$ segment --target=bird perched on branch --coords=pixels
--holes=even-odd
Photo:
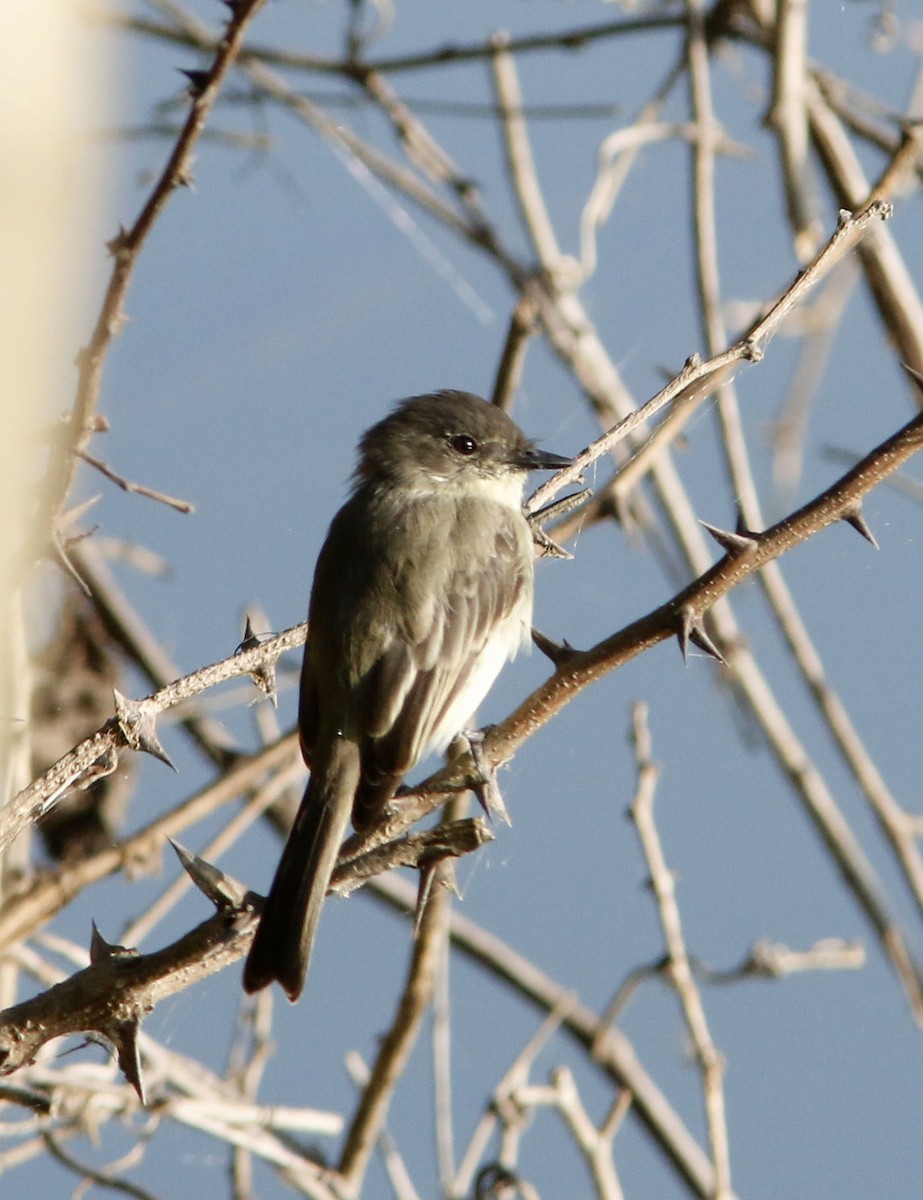
[[[430,751],[445,749],[474,713],[502,668],[529,640],[533,603],[533,539],[521,505],[528,471],[566,467],[570,460],[539,450],[503,411],[464,391],[444,391],[405,400],[362,437],[351,496],[334,518],[317,562],[309,609],[309,627],[301,680],[299,724],[301,747],[312,774],[275,875],[244,971],[244,987],[252,993],[277,979],[294,1002],[303,989],[319,915],[351,816],[357,832],[373,828],[407,772]]]

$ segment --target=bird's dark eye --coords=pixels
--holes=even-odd
[[[475,438],[467,434],[460,434],[452,437],[450,443],[453,448],[462,455],[469,456],[475,453],[478,448],[478,444]]]

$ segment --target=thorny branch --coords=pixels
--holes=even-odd
[[[142,1020],[162,1000],[239,960],[248,950],[261,908],[261,899],[203,860],[177,846],[182,864],[196,885],[217,908],[216,915],[160,951],[140,955],[135,949],[109,945],[95,929],[89,967],[37,996],[0,1012],[0,1076],[14,1072],[33,1060],[39,1048],[52,1039],[71,1034],[93,1032],[116,1048],[120,1066],[144,1102],[138,1038]],[[446,859],[475,850],[492,837],[481,819],[455,821],[402,842],[390,862],[379,857],[378,870],[395,863],[422,871],[437,869]],[[444,895],[438,891],[424,912],[423,925],[405,1006],[408,1010],[396,1023],[397,1045],[402,1046],[410,1028],[420,1020],[427,1004],[416,993],[431,986],[433,928],[438,930]],[[369,1150],[369,1140],[358,1132],[369,1123],[357,1118],[341,1170],[346,1178],[361,1172]],[[363,873],[363,864],[338,870],[333,883],[342,883],[353,869]],[[373,1103],[374,1089],[366,1090],[364,1103]],[[400,1074],[400,1053],[390,1070]],[[372,1117],[372,1140],[376,1132]]]
[[[587,467],[644,424],[651,415],[690,392],[723,377],[729,368],[743,360],[758,360],[763,352],[759,349],[803,295],[866,233],[870,223],[887,218],[891,207],[877,201],[855,217],[844,213],[837,231],[808,268],[734,346],[704,362],[694,355],[676,378],[646,404],[619,423],[575,457],[573,465],[557,473],[531,496],[527,507],[532,512],[548,501],[559,489],[580,476]],[[113,769],[118,750],[126,745],[156,753],[158,748],[132,742],[124,722],[113,721],[79,746],[15,798],[5,811],[0,826],[0,850],[69,788],[94,769]],[[239,674],[254,674],[274,664],[282,653],[305,643],[306,625],[300,625],[230,658],[183,677],[140,702],[138,717],[155,721],[160,713],[208,688]],[[785,551],[785,545],[767,560]]]
[[[112,342],[124,321],[124,305],[133,272],[143,247],[174,190],[190,185],[193,149],[216,102],[222,84],[240,54],[245,34],[264,0],[235,0],[226,29],[214,49],[214,57],[209,69],[198,73],[192,82],[190,112],[165,165],[134,223],[127,229],[121,229],[108,246],[114,262],[105,297],[90,340],[79,356],[79,377],[74,403],[65,427],[54,446],[46,477],[47,509],[42,518],[58,539],[57,527],[73,483],[78,459],[84,453],[97,425],[97,409],[105,361]]]
[[[659,608],[587,651],[560,650],[556,673],[509,717],[489,731],[482,752],[493,769],[508,762],[520,745],[588,685],[665,638],[676,636],[685,652],[690,642],[721,658],[706,633],[703,621],[709,609],[745,578],[837,520],[861,525],[861,498],[923,446],[923,414],[877,448],[819,497],[763,533],[712,531],[727,553],[712,569]],[[362,864],[371,857],[373,871],[394,863],[407,864],[406,842],[392,847],[399,857],[383,858],[379,848],[385,843],[394,843],[407,828],[444,802],[446,797],[477,782],[466,754],[393,804],[394,814],[373,834],[349,841],[344,861],[361,876],[369,869]],[[304,626],[299,626],[260,646],[187,676],[139,704],[153,715],[235,674],[252,673],[256,666],[304,640]],[[98,760],[103,749],[123,745],[126,739],[116,718],[92,738],[88,739],[16,799],[14,810],[25,828],[33,811],[40,810],[45,796],[54,795]],[[8,825],[8,839],[15,835],[15,826]]]
[[[649,478],[694,581],[652,612],[584,652],[542,640],[556,670],[484,743],[485,760],[499,765],[587,685],[668,636],[722,657],[726,675],[752,704],[772,746],[901,977],[919,1021],[923,1019],[920,973],[891,918],[883,888],[854,835],[824,794],[823,781],[776,712],[724,597],[756,572],[808,684],[894,848],[922,908],[919,822],[898,808],[835,694],[778,574],[777,557],[837,520],[872,538],[861,514],[861,498],[920,447],[919,417],[809,504],[765,531],[746,459],[735,439],[731,377],[739,362],[758,361],[769,337],[845,253],[854,248],[885,329],[907,363],[921,367],[923,309],[894,237],[881,225],[909,179],[923,172],[918,128],[879,108],[807,57],[806,5],[762,1],[706,6],[690,0],[684,14],[629,18],[549,33],[493,38],[398,55],[367,57],[359,40],[342,58],[240,41],[260,2],[233,0],[229,25],[217,36],[171,2],[158,3],[164,21],[105,13],[107,23],[209,54],[208,70],[191,72],[192,106],[172,153],[135,224],[112,240],[113,273],[93,336],[81,357],[77,400],[53,452],[43,501],[63,558],[72,556],[59,531],[78,455],[93,462],[86,445],[100,423],[97,411],[102,367],[123,316],[126,291],[139,252],[172,190],[189,182],[190,155],[228,70],[236,61],[259,97],[285,106],[335,147],[487,256],[519,297],[495,391],[502,400],[515,390],[527,344],[543,336],[599,416],[604,432],[579,460],[575,472],[620,446],[629,461],[600,495],[593,515],[623,517],[641,479]],[[634,406],[576,293],[588,268],[562,256],[528,145],[525,103],[514,70],[520,56],[552,50],[572,54],[609,39],[679,30],[687,37],[647,112],[649,121],[679,79],[688,79],[691,119],[654,130],[642,123],[617,131],[610,152],[675,138],[691,146],[701,311],[710,359],[691,358],[682,372],[644,407]],[[720,322],[714,159],[725,147],[708,79],[714,49],[724,38],[750,43],[771,63],[773,90],[769,124],[775,135],[793,245],[798,262],[809,258],[819,244],[823,185],[850,214],[782,297],[729,346]],[[137,1023],[159,997],[244,954],[256,908],[240,891],[212,918],[157,955],[136,956],[96,941],[91,967],[13,1011],[7,1066],[25,1060],[51,1033],[93,1028],[115,1045],[129,1077],[140,1088]],[[601,1129],[592,1128],[565,1072],[537,1091],[517,1076],[519,1100],[557,1106],[592,1169],[598,1194],[616,1196],[618,1181],[604,1173],[610,1135],[628,1101],[693,1191],[725,1195],[730,1179],[712,1131],[715,1171],[643,1071],[623,1035],[562,994],[510,950],[482,947],[484,963],[540,1004],[562,1006],[558,1019],[624,1091]],[[537,267],[509,250],[472,184],[391,85],[400,74],[479,60],[493,70],[497,116],[507,142],[512,186],[534,245]],[[259,676],[305,637],[302,626],[184,679],[136,627],[126,640],[156,690],[78,746],[19,797],[0,822],[0,845],[5,845],[69,788],[113,768],[126,745],[162,756],[155,725],[159,714],[236,674]],[[83,889],[242,791],[255,796],[272,772],[297,771],[291,738],[249,758],[239,755],[200,713],[191,713],[183,725],[225,776],[118,846],[35,880],[0,909],[0,945],[29,933]],[[708,568],[668,452],[691,413],[716,391],[732,489],[743,517],[734,531],[707,527],[726,554]],[[446,843],[405,829],[471,780],[470,763],[464,756],[397,801],[391,819],[377,837],[348,843],[334,885],[344,893],[390,867],[446,851]],[[352,1187],[360,1189],[370,1149],[429,993],[412,971],[401,1008],[344,1154]],[[279,72],[315,72],[343,80],[391,124],[409,169],[380,152],[289,83]],[[270,1145],[190,1105],[179,1118],[275,1165],[308,1194],[332,1196],[331,1176],[277,1140]],[[806,956],[757,948],[738,973],[768,974],[856,961],[862,949],[818,947]],[[513,1186],[522,1128],[513,1120],[504,1139],[510,1154],[490,1179]],[[592,238],[609,217],[615,192],[602,156]],[[875,185],[868,182],[855,148],[862,141],[891,156]],[[718,982],[671,939],[671,966]],[[486,1142],[466,1155],[464,1195],[470,1194]],[[376,878],[371,886],[411,904],[399,880]],[[464,941],[466,923],[450,913],[447,926]],[[438,937],[418,943],[417,956],[428,961]],[[661,409],[667,414],[650,437],[646,423]],[[538,509],[564,478],[531,501]],[[110,619],[125,632],[125,608]],[[59,1135],[48,1146],[66,1160]],[[106,1015],[105,996],[120,998]],[[666,915],[669,888],[660,889]]]
[[[685,654],[690,643],[698,645],[714,657],[733,656],[734,646],[714,648],[704,631],[703,621],[710,608],[750,575],[834,523],[859,519],[863,497],[923,447],[923,414],[911,420],[818,497],[762,533],[744,531],[738,534],[714,529],[714,535],[727,552],[713,567],[661,606],[585,651],[560,648],[556,672],[506,719],[488,731],[482,750],[489,767],[498,768],[508,762],[520,746],[586,687],[657,643],[676,636]],[[470,786],[474,779],[470,756],[464,754],[395,802],[393,815],[373,834],[350,842],[352,853],[364,852],[370,845],[392,837],[442,804],[448,794]]]
[[[307,624],[302,623],[258,645],[175,680],[138,702],[123,706],[121,716],[114,717],[94,735],[87,738],[56,763],[42,776],[13,798],[0,813],[0,850],[9,845],[21,832],[42,815],[69,789],[96,772],[115,770],[119,754],[127,747],[164,757],[154,732],[157,717],[168,709],[194,698],[209,688],[240,675],[252,674],[275,664],[281,654],[304,644]]]
[[[696,640],[715,652],[703,630],[702,617],[715,600],[755,570],[837,520],[858,520],[862,496],[923,446],[923,414],[876,449],[821,496],[763,534],[714,532],[728,551],[713,569],[661,608],[587,652],[563,651],[556,673],[505,722],[489,732],[482,752],[494,768],[509,760],[516,748],[589,683],[667,636],[677,636],[683,645]],[[2,1070],[14,1070],[33,1057],[36,1047],[65,1032],[95,1029],[118,1049],[120,1065],[140,1092],[142,1086],[136,1039],[141,1016],[161,998],[240,957],[246,952],[253,921],[240,928],[223,912],[165,951],[137,958],[132,953],[104,947],[98,954],[103,970],[95,964],[57,989],[2,1014],[6,1032]],[[415,791],[415,805],[402,800],[398,812],[376,836],[353,840],[339,871],[355,870],[365,854],[374,855],[383,841],[395,842],[404,829],[461,788],[474,782],[458,759]],[[168,693],[174,701],[206,679],[223,678],[233,659],[198,673],[195,685],[180,680]],[[124,1002],[113,1006],[111,971],[131,980]],[[342,1171],[354,1181],[366,1161],[345,1154]],[[212,895],[240,909],[243,895],[224,896],[223,890]],[[395,1026],[403,1040],[412,1024],[400,1019]],[[254,669],[250,658],[234,672]],[[253,656],[267,647],[263,646],[244,653]],[[91,981],[98,975],[103,980],[94,987]],[[413,1006],[418,1021],[421,1007]]]
[[[835,521],[845,520],[861,528],[861,498],[923,446],[923,414],[868,455],[822,495],[764,533],[712,531],[727,553],[711,570],[657,610],[588,651],[560,650],[556,673],[507,720],[489,732],[482,752],[494,768],[509,760],[517,748],[588,684],[666,637],[677,636],[684,649],[691,641],[718,655],[704,630],[703,617],[712,605],[747,576]],[[226,947],[227,918],[222,914],[158,955],[102,954],[105,963],[118,962],[118,973],[130,975],[137,994],[131,988],[124,1004],[111,1006],[112,982],[107,973],[96,970],[104,982],[88,988],[96,963],[59,989],[4,1013],[4,1028],[9,1031],[2,1068],[12,1071],[33,1056],[36,1046],[62,1033],[94,1028],[117,1048],[121,1067],[141,1091],[141,1076],[136,1041],[141,1015],[160,999],[245,954],[252,922],[241,930],[232,926]],[[378,850],[384,841],[386,853],[408,826],[474,780],[463,756],[395,805],[396,813],[375,835],[350,842],[333,886],[356,872],[367,873],[362,860],[371,856],[374,871],[393,862],[414,862],[401,844],[396,860]],[[234,674],[249,673],[304,639],[302,626],[264,644],[179,680],[139,705],[154,714]],[[43,786],[53,794],[62,786],[59,781],[96,762],[106,739],[126,738],[115,720],[52,769]],[[364,1169],[367,1150],[359,1160],[346,1153],[343,1174],[354,1182]],[[35,800],[29,790],[19,798],[18,811],[28,813]],[[95,998],[88,1008],[69,999],[69,995],[85,997],[87,989]],[[412,1024],[398,1020],[402,1041]],[[879,917],[893,942],[894,930]],[[34,790],[41,804],[42,787]],[[415,1004],[416,1020],[422,1010]]]

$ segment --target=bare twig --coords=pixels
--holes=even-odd
[[[801,478],[806,431],[809,415],[829,363],[835,336],[859,278],[854,259],[846,259],[831,275],[826,285],[807,312],[799,358],[787,396],[777,418],[773,421],[769,437],[773,451],[774,509],[778,512],[791,503]]]
[[[431,1001],[445,930],[443,907],[448,903],[448,894],[442,889],[437,889],[423,913],[406,984],[391,1028],[383,1040],[367,1085],[349,1131],[338,1168],[345,1181],[345,1190],[352,1195],[358,1194],[371,1152],[386,1115],[394,1089],[418,1036],[423,1016]]]
[[[538,303],[533,288],[526,287],[514,308],[511,316],[506,339],[496,374],[490,402],[509,412],[520,381],[529,341],[536,331],[535,325],[538,308]]]
[[[519,204],[521,217],[536,249],[544,269],[552,273],[557,271],[561,262],[561,253],[551,220],[544,203],[543,193],[536,173],[522,113],[522,99],[513,58],[508,49],[509,37],[503,33],[494,35],[495,54],[492,59],[492,75],[498,109],[501,114],[508,168]]]
[[[626,1089],[619,1093],[601,1127],[597,1128],[584,1107],[572,1072],[566,1067],[560,1067],[552,1072],[549,1087],[521,1087],[516,1094],[517,1102],[524,1106],[549,1105],[560,1113],[587,1165],[593,1182],[595,1194],[601,1200],[622,1200],[623,1195],[612,1157],[612,1143],[631,1105],[631,1095]]]
[[[806,950],[796,951],[784,945],[760,941],[756,943],[742,963],[728,970],[718,970],[697,962],[692,963],[695,974],[708,983],[725,984],[756,977],[775,979],[806,971],[857,970],[865,967],[867,959],[864,947],[861,943],[834,938],[822,939]]]
[[[433,1001],[432,1054],[434,1085],[434,1128],[440,1187],[446,1196],[456,1170],[456,1162],[453,1111],[452,1039],[451,958],[447,943],[438,970]]]
[[[296,759],[273,775],[260,787],[254,791],[247,802],[202,850],[201,857],[211,862],[220,858],[252,825],[296,780],[303,784],[304,769],[300,761]],[[151,903],[142,915],[130,923],[120,934],[121,941],[133,946],[139,945],[174,907],[193,885],[188,875],[184,873],[168,886],[158,899]]]
[[[39,1047],[54,1038],[93,1030],[117,1049],[121,1068],[143,1098],[137,1037],[142,1019],[159,1001],[212,974],[243,955],[256,924],[255,914],[241,908],[232,917],[221,911],[170,946],[146,955],[101,943],[89,966],[46,992],[0,1012],[0,1072],[7,1074],[32,1061]]]
[[[194,506],[191,502],[179,499],[160,491],[127,479],[115,472],[113,468],[84,449],[79,447],[75,452],[81,459],[93,467],[127,493],[138,494],[165,504],[184,514],[188,514],[194,511]]]
[[[41,1135],[46,1147],[54,1158],[63,1165],[87,1181],[94,1183],[98,1186],[133,1197],[137,1200],[158,1200],[155,1194],[125,1179],[119,1177],[110,1171],[95,1169],[77,1159],[64,1148],[55,1134],[48,1130]]]
[[[420,1200],[419,1194],[414,1186],[404,1160],[398,1149],[396,1140],[383,1120],[376,1142],[396,1200]],[[352,1079],[358,1089],[368,1088],[371,1078],[371,1071],[358,1053],[354,1051],[347,1055],[346,1065]]]
[[[162,689],[182,673],[127,598],[108,565],[106,556],[95,538],[85,540],[70,551],[78,571],[90,588],[94,603],[110,633],[142,671],[154,688]],[[238,755],[224,726],[198,712],[192,711],[182,716],[181,723],[202,753],[217,766],[229,766]]]
[[[796,255],[799,261],[806,261],[815,253],[823,232],[817,212],[816,186],[810,172],[808,157],[808,128],[805,95],[807,44],[807,0],[783,0],[778,9],[776,49],[773,59],[773,101],[767,123],[775,130],[779,144],[781,172]]]
[[[684,941],[673,876],[666,863],[653,815],[654,798],[659,769],[651,757],[651,742],[645,704],[636,704],[633,715],[633,738],[638,768],[637,790],[630,810],[650,872],[651,884],[657,903],[667,949],[669,976],[677,994],[702,1073],[704,1095],[715,1180],[715,1200],[728,1200],[731,1195],[731,1172],[723,1080],[723,1060],[712,1040],[700,994],[696,985]]]
[[[90,885],[122,869],[131,869],[161,854],[165,839],[179,837],[188,828],[240,794],[261,786],[274,771],[284,771],[301,760],[296,734],[290,734],[252,757],[242,759],[215,781],[122,841],[108,846],[87,858],[63,864],[36,877],[30,886],[0,907],[0,946],[5,947],[30,934]]]
[[[517,1092],[528,1084],[530,1073],[536,1059],[559,1029],[566,1016],[576,1003],[576,997],[571,993],[562,993],[538,1028],[525,1044],[493,1089],[492,1102],[481,1118],[473,1134],[449,1192],[454,1199],[469,1196],[475,1176],[482,1164],[486,1150],[501,1122],[510,1125],[509,1119],[504,1121],[504,1113],[508,1114]],[[514,1161],[504,1161],[503,1166],[510,1167],[515,1165]]]
[[[553,1024],[545,1026],[535,1034],[541,1046],[557,1025],[587,1051],[592,1050],[592,1061],[605,1076],[631,1092],[633,1114],[664,1151],[669,1162],[698,1196],[709,1197],[713,1190],[713,1177],[709,1160],[643,1066],[628,1038],[618,1029],[601,1030],[598,1015],[575,998],[573,993],[498,937],[480,927],[454,910],[450,918],[451,942],[495,978],[512,987],[518,995],[552,1017]],[[371,885],[376,893],[402,912],[413,913],[416,903],[416,890],[408,883],[393,874],[378,879]],[[459,1180],[468,1179],[480,1160],[474,1140],[460,1163],[453,1197],[470,1194],[468,1187],[459,1188]],[[491,1135],[492,1125],[483,1136],[479,1135],[478,1145],[483,1149]],[[525,1052],[534,1056],[534,1038]]]

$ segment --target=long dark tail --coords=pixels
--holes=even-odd
[[[327,764],[315,766],[284,849],[243,972],[243,987],[252,994],[278,979],[291,1001],[297,1000],[304,987],[318,919],[350,817],[359,772],[357,747],[338,739]]]

